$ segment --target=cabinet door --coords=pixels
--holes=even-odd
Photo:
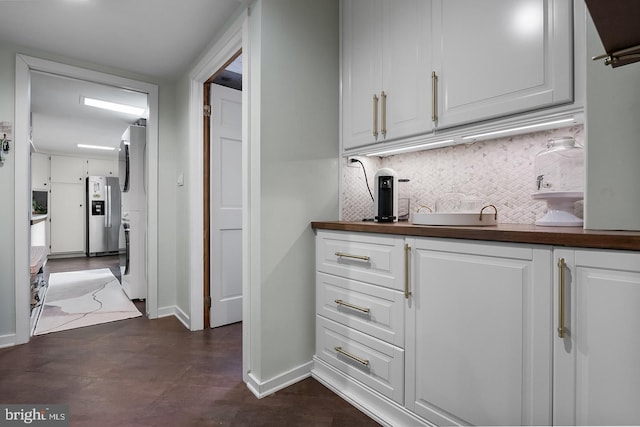
[[[382,0],[343,0],[342,5],[342,125],[343,148],[347,149],[376,142],[374,135],[374,122],[379,119],[374,117],[374,96],[379,97],[382,84]]]
[[[381,132],[387,132],[382,138],[389,140],[431,131],[433,123],[431,119],[431,26],[431,1],[419,0],[385,1],[383,31],[383,76],[381,100],[381,109],[385,110],[386,114],[381,110]]]
[[[503,245],[487,243],[455,242],[433,239],[417,239],[407,241],[412,247],[412,295],[408,304],[406,361],[407,407],[435,424],[510,425],[551,424],[550,394],[551,388],[551,341],[549,334],[552,307],[550,271],[551,251],[515,245]]]
[[[117,176],[117,171],[116,167],[117,161],[116,159],[87,159],[87,176]]]
[[[50,169],[49,164],[49,156],[44,154],[36,153],[31,153],[31,188],[38,190],[49,190],[50,187],[49,182],[49,173]]]
[[[438,127],[446,127],[515,113],[567,102],[573,100],[572,2],[548,0],[443,0],[436,3],[434,11],[434,34],[441,34],[433,53],[435,68],[438,74],[438,94],[439,114]]]
[[[52,183],[50,204],[51,210],[50,214],[51,222],[50,234],[51,250],[51,254],[60,253],[85,252],[85,186],[81,184]]]
[[[419,0],[389,1],[349,0],[343,2],[342,58],[343,149],[429,132],[432,128],[430,75],[431,71],[431,1]]]
[[[73,184],[84,183],[84,179],[86,175],[86,160],[80,158],[63,156],[51,156],[51,182]]]
[[[554,425],[640,425],[640,364],[640,253],[578,250],[555,250],[554,255],[556,263],[562,258],[566,263],[564,269],[565,334],[561,339],[557,332],[560,311],[556,305],[554,335]],[[555,281],[559,304],[560,275],[558,270]]]

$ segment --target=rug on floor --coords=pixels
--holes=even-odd
[[[34,335],[39,335],[131,318],[138,317],[142,315],[131,301],[127,297],[118,281],[108,268],[57,273],[51,273],[41,313],[36,325]]]

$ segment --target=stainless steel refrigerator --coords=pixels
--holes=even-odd
[[[87,208],[86,221],[87,229],[86,250],[87,256],[94,256],[112,254],[117,254],[119,250],[121,215],[121,198],[119,182],[117,177],[89,176],[86,180],[86,204]]]

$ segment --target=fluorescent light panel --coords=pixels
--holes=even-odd
[[[147,109],[129,105],[116,103],[87,97],[82,97],[82,103],[85,105],[108,110],[111,111],[121,112],[129,114],[140,117],[143,117]]]
[[[463,137],[462,140],[468,140],[482,138],[489,136],[493,136],[525,130],[565,123],[574,121],[574,118],[568,118],[547,122],[529,125],[512,128],[501,130],[478,134]]]
[[[490,136],[497,136],[507,134],[522,133],[522,131],[527,130],[545,127],[552,127],[559,124],[572,122],[576,122],[575,117],[570,117],[551,121],[499,130],[476,134],[462,137],[462,141],[470,142],[470,140],[485,139]],[[457,140],[453,139],[449,139],[447,140],[430,142],[419,145],[386,150],[366,154],[366,156],[378,156],[396,154],[407,152],[439,148],[451,145]]]
[[[77,144],[77,147],[80,148],[92,149],[103,150],[107,150],[112,151],[116,149],[115,147],[102,146],[83,144]]]
[[[453,138],[448,140],[431,142],[414,146],[387,150],[366,154],[366,156],[378,156],[391,154],[395,154],[404,152],[417,151],[421,149],[428,148],[437,148],[441,147],[446,146],[454,142]]]

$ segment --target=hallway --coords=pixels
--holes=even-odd
[[[71,426],[202,426],[210,425],[239,426],[356,426],[377,424],[316,381],[310,378],[262,399],[256,399],[242,381],[242,324],[238,323],[219,328],[190,333],[174,316],[150,321],[145,317],[132,319],[33,337],[28,344],[0,349],[0,403],[40,403],[69,405]],[[81,259],[77,269],[102,268],[105,259]],[[60,264],[67,264],[72,261],[52,260],[47,264],[49,273],[56,271]],[[136,302],[138,309],[144,311],[144,302]]]

